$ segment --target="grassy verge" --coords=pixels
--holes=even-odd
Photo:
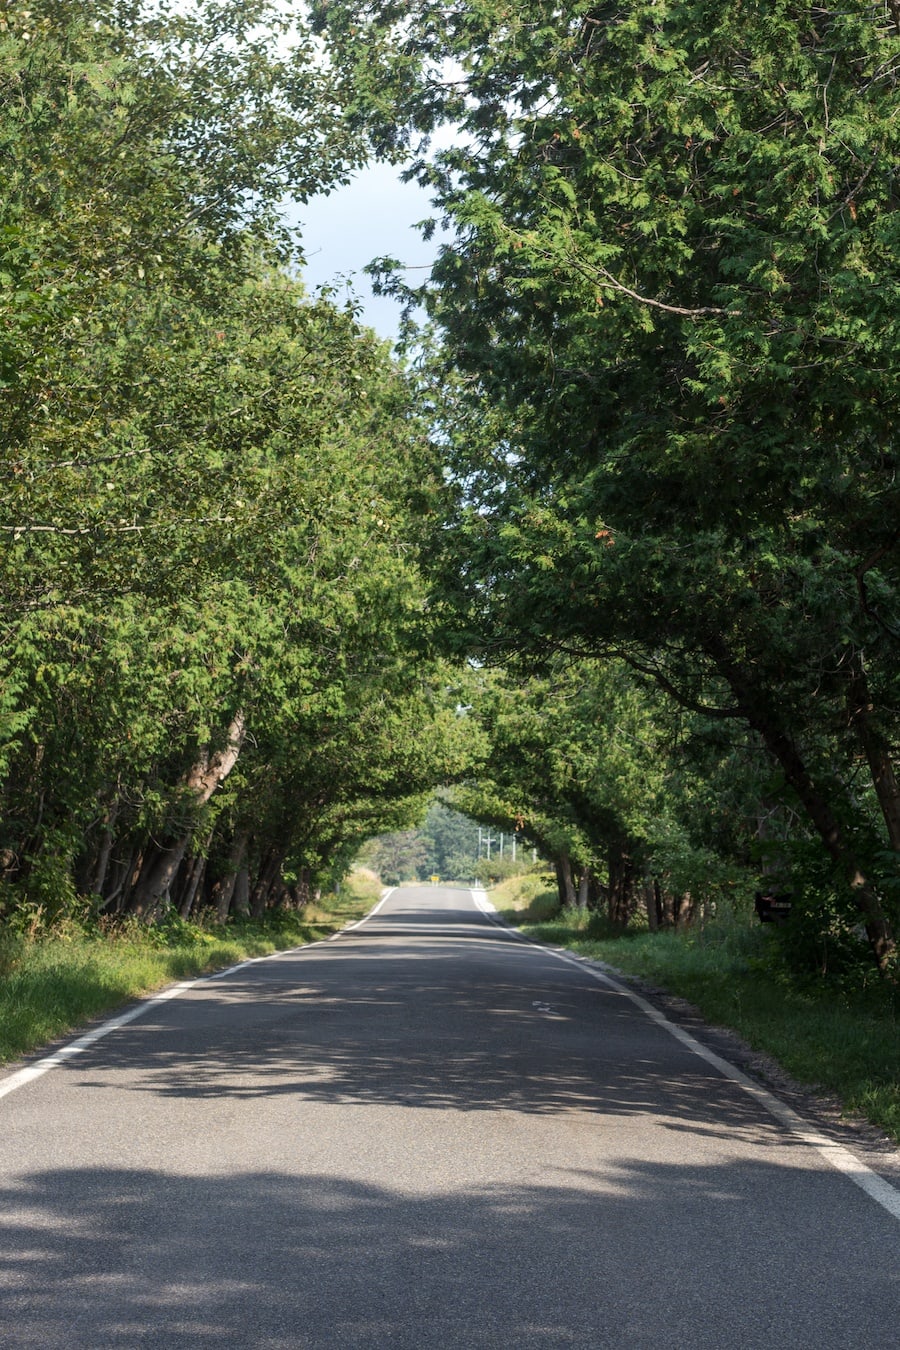
[[[707,1021],[737,1031],[753,1049],[770,1054],[797,1081],[840,1098],[845,1111],[864,1116],[900,1144],[900,991],[876,980],[868,989],[846,989],[837,982],[791,980],[780,959],[775,935],[767,928],[737,919],[682,933],[637,933],[614,937],[603,931],[603,920],[576,910],[549,916],[550,896],[504,895],[498,887],[491,897],[503,916],[537,940],[580,952],[690,1001]]]
[[[329,896],[300,913],[276,912],[260,923],[239,919],[225,926],[206,926],[174,920],[153,929],[133,922],[87,932],[75,923],[65,923],[33,940],[0,931],[0,1063],[6,1062],[69,1032],[88,1019],[167,984],[226,967],[248,957],[260,956],[326,937],[359,918],[375,904],[381,891],[379,882],[355,874],[341,886],[340,896]]]
[[[497,909],[512,924],[536,923],[552,919],[559,911],[558,893],[553,878],[545,873],[533,871],[510,877],[490,889],[490,899]]]

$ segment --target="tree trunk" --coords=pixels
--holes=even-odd
[[[193,857],[183,894],[180,898],[179,911],[181,918],[185,920],[189,919],[194,905],[196,896],[208,861],[203,855]]]
[[[610,845],[608,867],[609,871],[608,916],[610,924],[620,929],[626,926],[634,908],[634,871],[631,857],[621,843],[616,842]]]
[[[853,673],[850,690],[850,722],[859,734],[866,756],[876,794],[885,823],[891,848],[900,853],[900,788],[891,758],[890,747],[872,716],[874,710],[870,698],[868,683],[861,655],[857,654],[853,661]]]
[[[244,713],[240,709],[235,715],[228,729],[224,747],[212,753],[207,746],[185,777],[183,788],[189,809],[194,813],[200,810],[231,771],[238,758],[246,730]],[[195,832],[191,827],[171,844],[157,846],[147,860],[140,879],[129,904],[130,912],[151,917],[173,882]]]
[[[126,859],[118,858],[112,859],[107,871],[107,876],[104,882],[104,889],[101,893],[102,899],[101,909],[106,910],[113,908],[115,912],[120,912],[124,907],[125,893],[130,881],[134,874],[137,858],[137,854],[132,853]]]
[[[593,879],[591,869],[586,866],[582,869],[579,882],[577,901],[578,907],[586,909],[589,905],[591,890],[591,884]]]
[[[311,897],[312,876],[311,869],[304,865],[298,870],[298,879],[294,891],[295,900],[297,908],[301,909],[310,903]]]
[[[655,878],[646,877],[643,884],[643,892],[649,928],[651,932],[658,931],[661,925],[661,918],[659,900],[659,886]]]
[[[227,777],[236,764],[246,733],[246,719],[243,710],[238,710],[233,717],[226,734],[224,747],[211,754],[208,745],[186,777],[186,787],[194,796],[197,805],[205,805],[216,790]]]
[[[129,912],[152,919],[160,904],[167,895],[193,837],[192,833],[187,833],[174,843],[166,846],[155,846],[146,861],[127,908]]]
[[[560,903],[563,908],[574,908],[577,903],[577,896],[575,888],[571,860],[567,853],[556,854],[554,861]]]
[[[889,922],[883,912],[879,897],[846,844],[842,829],[827,803],[817,790],[796,748],[786,734],[776,727],[764,724],[761,718],[755,727],[781,766],[788,782],[797,794],[833,860],[843,872],[864,922],[866,933],[879,969],[887,969],[896,946]]]
[[[243,864],[248,842],[248,832],[242,831],[234,837],[229,854],[228,864],[225,874],[217,880],[213,888],[212,898],[215,905],[217,923],[225,924],[234,894],[237,875]]]
[[[212,897],[215,908],[216,918],[216,923],[222,925],[226,923],[235,889],[236,874],[232,873],[216,881],[214,886]]]
[[[673,897],[673,925],[676,929],[689,926],[693,923],[696,911],[696,902],[689,891]]]
[[[131,897],[138,883],[143,867],[146,843],[142,843],[140,847],[134,850],[128,861],[116,907],[116,911],[120,913],[127,912],[129,908]]]
[[[104,823],[101,848],[99,852],[90,886],[91,893],[102,896],[115,839],[115,825],[118,814],[120,803],[117,797],[108,810]]]
[[[209,850],[213,836],[213,830],[210,830],[204,842],[202,851],[194,856],[185,878],[185,883],[178,901],[179,912],[182,918],[186,920],[190,917],[200,885],[203,879],[207,864]]]
[[[242,916],[249,916],[250,909],[249,898],[249,871],[246,865],[242,865],[235,877],[232,906],[235,912]]]
[[[658,878],[653,878],[653,891],[659,927],[663,927],[670,926],[672,921],[667,912],[664,895]]]
[[[843,831],[829,804],[816,786],[792,739],[766,705],[764,699],[747,682],[722,650],[717,650],[714,655],[721,674],[730,686],[749,725],[759,734],[769,751],[782,768],[787,782],[792,787],[820,837],[829,855],[843,874],[862,917],[872,952],[880,970],[887,971],[896,947],[895,939],[876,890],[868,879],[847,842]],[[882,779],[883,792],[890,794],[889,779]]]
[[[273,845],[265,854],[251,897],[250,908],[251,917],[255,920],[259,920],[263,918],[268,900],[273,888],[280,877],[281,868],[284,860],[284,851]]]

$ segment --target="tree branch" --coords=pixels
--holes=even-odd
[[[626,286],[601,266],[590,268],[573,257],[566,260],[580,273],[597,284],[606,284],[618,292],[644,305],[669,313],[689,318],[713,315],[728,317],[740,317],[743,311],[714,306],[686,307],[673,305],[645,296]]]
[[[84,536],[100,532],[113,534],[134,533],[183,527],[187,525],[222,524],[234,523],[234,516],[217,516],[215,517],[189,518],[145,525],[118,525],[100,524],[77,527],[67,527],[40,524],[0,525],[0,530],[17,535],[29,533],[49,533],[67,536]]]
[[[713,315],[728,317],[740,317],[744,311],[714,306],[688,307],[671,305],[656,299],[642,295],[618,280],[615,276],[602,266],[585,264],[572,253],[561,260],[567,264],[595,285],[607,286],[641,304],[665,312],[684,317],[695,318]],[[548,250],[538,250],[539,255],[549,262],[559,262],[558,258]],[[516,235],[524,243],[528,242],[520,235]]]

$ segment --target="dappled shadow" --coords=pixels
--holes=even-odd
[[[251,1171],[229,1176],[175,1175],[164,1170],[59,1169],[34,1172],[0,1191],[0,1340],[9,1350],[38,1345],[44,1350],[150,1347],[417,1347],[677,1347],[682,1350],[786,1346],[832,1350],[895,1345],[897,1300],[893,1221],[854,1196],[841,1214],[825,1202],[812,1220],[803,1210],[804,1173],[760,1163],[737,1169],[649,1164],[637,1159],[610,1170],[571,1174],[553,1168],[550,1182],[417,1193],[338,1177]]]
[[[233,990],[244,1006],[253,997],[253,1015],[231,1021],[229,999],[205,998],[210,1019],[204,1027],[159,1026],[152,1037],[118,1035],[67,1072],[77,1073],[85,1089],[104,1086],[114,1078],[116,1087],[170,1098],[251,1099],[283,1096],[313,1102],[474,1111],[512,1110],[529,1115],[588,1112],[603,1116],[654,1117],[680,1121],[683,1129],[726,1131],[766,1148],[779,1136],[767,1126],[761,1130],[759,1106],[697,1058],[658,1041],[666,1034],[629,1016],[616,1037],[616,1014],[606,1010],[607,1025],[598,1033],[594,1015],[583,1020],[558,997],[550,1014],[533,1007],[518,986],[497,986],[444,1000],[433,984],[407,985],[400,996],[394,983],[364,996],[338,997],[313,986],[262,997],[258,990]]]
[[[679,1121],[684,1129],[740,1136],[762,1150],[784,1142],[779,1132],[751,1099],[641,1015],[623,997],[491,926],[462,924],[445,938],[423,930],[391,939],[395,915],[308,954],[247,966],[193,989],[188,999],[165,1004],[84,1054],[65,1071],[86,1091],[107,1086],[174,1099],[294,1099],[299,1103],[346,1104],[476,1112],[504,1110],[542,1117],[564,1113]]]
[[[10,1100],[5,1167],[20,1170],[0,1191],[0,1346],[52,1350],[371,1347],[375,1350],[670,1347],[686,1350],[893,1348],[898,1310],[897,1223],[813,1151],[775,1126],[754,1100],[640,1013],[621,994],[463,911],[442,910],[413,896],[338,941],[242,967],[159,1004]],[[35,1139],[43,1159],[107,1159],[111,1165],[33,1166]]]
[[[506,932],[500,927],[474,923],[449,925],[446,921],[439,923],[433,918],[427,924],[412,914],[397,917],[391,916],[378,922],[376,935],[372,938],[372,944],[397,937],[426,936],[430,941],[449,940],[464,940],[470,943],[492,943],[515,944],[521,941],[514,934]]]

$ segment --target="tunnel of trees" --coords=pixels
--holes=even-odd
[[[364,840],[415,827],[438,784],[466,816],[517,835],[551,863],[562,899],[603,909],[612,924],[678,925],[727,902],[750,914],[754,889],[788,892],[808,931],[841,931],[890,972],[900,907],[898,459],[900,278],[900,14],[889,0],[824,4],[633,0],[614,5],[314,3],[306,20],[267,0],[165,7],[136,0],[35,0],[0,17],[0,474],[0,916],[127,915],[264,913],[302,904],[342,875]],[[394,259],[380,262],[381,286],[427,312],[401,360],[344,309],[297,281],[302,245],[282,223],[283,202],[328,191],[373,156],[388,157],[428,187],[446,238],[428,280],[412,291]],[[430,149],[430,136],[449,125],[449,148]]]

